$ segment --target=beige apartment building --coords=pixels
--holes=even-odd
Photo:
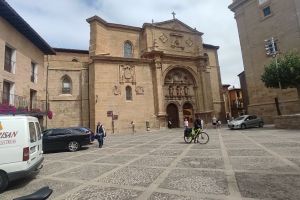
[[[261,76],[264,71],[264,66],[271,62],[274,58],[266,56],[265,45],[265,40],[269,39],[273,37],[275,40],[279,51],[279,55],[293,50],[300,51],[300,0],[234,0],[232,4],[228,7],[234,12],[238,28],[243,59],[245,72],[245,81],[243,85],[247,85],[248,99],[249,97],[248,113],[263,116],[267,123],[273,122],[273,117],[277,115],[274,98],[278,97],[282,114],[300,113],[299,98],[298,100],[296,89],[270,89],[266,88],[261,80]]]
[[[51,55],[55,53],[53,49],[13,10],[6,2],[1,0],[0,3],[0,92],[1,96],[0,101],[0,114],[24,114],[37,116],[42,124],[46,123],[47,110],[46,99],[46,89],[45,84],[46,76],[45,72],[44,55],[47,54]]]

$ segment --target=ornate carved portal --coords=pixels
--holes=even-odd
[[[180,118],[188,118],[191,123],[194,117],[193,118],[194,113],[195,103],[195,89],[196,83],[194,78],[192,74],[187,70],[183,68],[175,68],[170,70],[165,77],[164,83],[165,105],[167,105],[167,111],[168,117],[173,119],[178,117],[177,116],[180,116],[179,123],[182,119]],[[174,109],[172,109],[173,112],[169,112],[169,105],[178,105],[177,114],[178,115],[174,115]]]

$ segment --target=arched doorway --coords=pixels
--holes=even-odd
[[[168,119],[166,120],[170,120],[172,124],[172,126],[170,127],[174,128],[178,128],[179,126],[179,118],[178,107],[174,104],[172,103],[168,105],[167,108],[167,113]]]
[[[187,119],[189,123],[193,123],[194,119],[193,118],[194,113],[192,104],[190,103],[185,103],[183,106],[183,116],[184,120],[185,118]]]

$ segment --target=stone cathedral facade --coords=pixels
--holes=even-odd
[[[87,126],[93,129],[98,121],[102,122],[109,133],[120,133],[131,132],[131,122],[134,122],[136,130],[140,130],[165,128],[169,119],[172,123],[172,127],[182,127],[184,118],[188,118],[191,123],[198,114],[206,123],[210,123],[212,116],[223,119],[224,115],[224,103],[222,99],[220,69],[217,51],[219,47],[202,43],[202,33],[192,28],[175,18],[167,21],[155,23],[144,23],[142,27],[136,27],[110,23],[97,16],[86,19],[90,26],[90,42],[88,51],[69,49],[55,49],[56,55],[47,56],[45,63],[48,69],[48,77],[49,105],[54,114],[53,119],[48,122],[48,127],[75,126]]]

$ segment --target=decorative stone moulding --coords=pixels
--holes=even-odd
[[[137,86],[135,90],[137,95],[144,95],[144,88],[140,86]]]

